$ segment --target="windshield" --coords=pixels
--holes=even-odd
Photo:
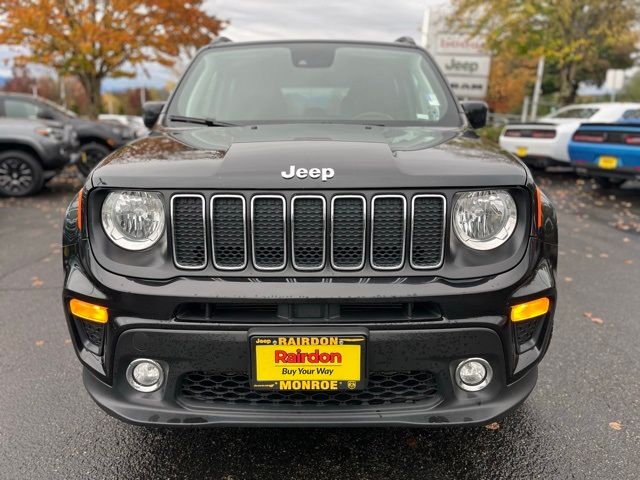
[[[562,109],[555,113],[548,116],[549,118],[570,119],[587,119],[592,117],[598,110],[597,108],[586,108],[582,107],[580,108],[576,108]]]
[[[39,99],[44,103],[45,103],[52,108],[61,114],[67,117],[75,118],[77,115],[73,112],[67,109],[60,105],[46,99]]]
[[[352,44],[312,43],[241,45],[208,49],[200,54],[190,67],[175,93],[168,110],[169,119],[173,116],[191,117],[240,124],[253,123],[320,122],[418,125],[459,126],[461,121],[454,101],[430,59],[418,49]]]

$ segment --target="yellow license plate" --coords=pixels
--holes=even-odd
[[[528,148],[526,147],[517,147],[516,151],[516,155],[520,157],[524,157],[527,156],[528,152]]]
[[[618,159],[617,157],[609,156],[600,156],[598,160],[598,165],[600,168],[607,169],[613,169],[617,168],[618,164]]]
[[[364,388],[365,375],[364,366],[366,338],[362,335],[326,336],[293,336],[257,335],[251,337],[252,361],[252,387],[257,390],[277,390],[296,391],[355,390]]]

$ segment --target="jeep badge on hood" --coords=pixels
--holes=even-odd
[[[300,179],[304,179],[308,177],[313,179],[317,179],[319,178],[324,182],[334,177],[335,173],[334,169],[330,168],[312,168],[307,170],[306,168],[300,168],[296,169],[295,165],[291,165],[288,172],[283,170],[281,173],[282,178],[286,179],[290,179],[294,177],[294,176]]]

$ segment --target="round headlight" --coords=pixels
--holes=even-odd
[[[128,250],[142,250],[148,248],[157,242],[164,230],[165,222],[163,204],[159,195],[153,192],[135,191],[119,191],[109,193],[102,206],[102,222],[105,233],[116,245]]]
[[[471,248],[479,250],[487,250],[495,248],[506,242],[513,233],[517,222],[517,211],[515,203],[511,195],[503,190],[485,190],[483,191],[465,192],[458,197],[453,210],[453,220],[454,230],[457,236],[463,243]]]

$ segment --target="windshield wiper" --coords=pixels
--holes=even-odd
[[[236,126],[236,124],[220,121],[210,118],[202,118],[176,115],[172,115],[167,118],[171,121],[198,124],[205,125],[211,127],[217,127]]]

